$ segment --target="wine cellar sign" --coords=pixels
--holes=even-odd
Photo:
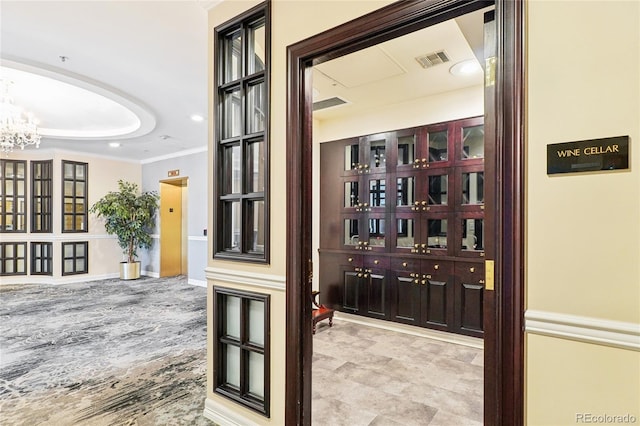
[[[569,173],[595,171],[629,169],[629,136],[614,137],[554,144],[547,145],[547,174]]]

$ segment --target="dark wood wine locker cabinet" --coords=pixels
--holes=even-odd
[[[320,299],[323,304],[338,311],[477,337],[483,337],[484,249],[484,132],[482,116],[330,142],[321,144],[320,237]]]

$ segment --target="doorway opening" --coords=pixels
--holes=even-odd
[[[321,323],[314,338],[313,391],[313,423],[334,424],[333,411],[322,408],[328,404],[342,406],[356,424],[365,420],[411,424],[433,421],[442,423],[479,424],[483,421],[483,323],[495,323],[495,317],[483,319],[483,311],[484,259],[494,259],[494,242],[485,230],[495,228],[492,204],[485,205],[485,199],[493,200],[494,162],[484,160],[485,153],[495,153],[495,132],[489,117],[494,117],[492,85],[485,86],[484,64],[495,55],[495,14],[490,6],[313,66],[312,70],[313,98],[314,181],[313,290],[319,292],[320,304],[337,311],[336,327],[330,330]],[[319,391],[330,387],[339,398]]]
[[[311,332],[311,295],[312,217],[312,138],[312,66],[439,23],[491,5],[492,1],[462,2],[456,0],[435,3],[426,1],[396,3],[289,47],[289,81],[287,152],[289,163],[287,191],[287,347],[286,424],[311,424],[311,367],[313,338]],[[523,420],[523,344],[522,325],[523,303],[523,152],[523,5],[520,1],[496,3],[497,49],[495,79],[495,119],[496,147],[494,157],[497,176],[493,184],[495,193],[494,207],[499,216],[494,231],[496,292],[485,292],[483,310],[493,313],[494,322],[485,323],[484,402],[484,424],[521,424]]]
[[[159,276],[164,277],[187,274],[188,269],[187,261],[188,233],[187,222],[188,178],[183,178],[160,181],[160,271]]]

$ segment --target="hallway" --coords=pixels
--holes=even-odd
[[[483,349],[436,340],[418,335],[397,332],[352,322],[342,313],[331,329],[326,322],[321,322],[314,337],[312,413],[313,424],[317,426],[358,425],[413,426],[468,426],[481,425],[483,416]],[[470,342],[476,341],[481,345],[481,340],[469,338]]]

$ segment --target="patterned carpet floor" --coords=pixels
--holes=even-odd
[[[186,277],[181,276],[167,279],[142,278],[134,281],[107,280],[65,285],[0,285],[0,424],[5,425],[213,425],[202,416],[206,393],[206,289],[187,284]]]

